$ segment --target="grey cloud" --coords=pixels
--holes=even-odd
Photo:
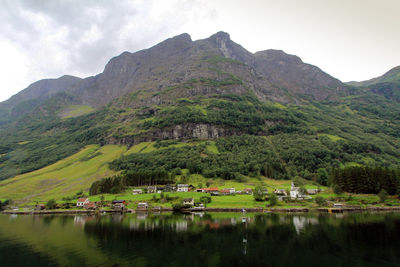
[[[174,22],[177,18],[154,18],[148,17],[156,3],[152,1],[135,1],[123,0],[107,1],[89,0],[81,1],[65,0],[61,1],[55,0],[38,0],[24,1],[7,0],[0,3],[0,22],[1,28],[0,37],[12,42],[31,57],[40,70],[49,75],[58,75],[62,72],[80,74],[94,74],[101,71],[107,61],[124,50],[135,51],[142,48],[150,43],[154,44],[161,36],[166,37],[176,33]],[[47,58],[40,57],[39,51],[46,50],[47,43],[46,38],[66,29],[66,34],[59,41],[55,40],[51,51]],[[99,39],[87,42],[83,42],[86,32],[92,27],[96,27],[99,31]],[[47,66],[52,66],[54,57],[60,57],[64,59],[65,63],[57,69],[50,70]],[[133,34],[128,33],[130,25],[137,25]],[[39,26],[42,19],[48,22],[44,28]],[[169,20],[173,23],[162,23]],[[151,23],[154,19],[159,23]]]

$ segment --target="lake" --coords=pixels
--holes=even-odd
[[[161,214],[123,214],[89,216],[56,215],[0,215],[0,266],[188,266],[192,267],[197,266],[400,266],[400,213],[298,214],[246,214],[246,223],[242,222],[242,215],[233,213],[211,213],[183,214],[163,213]]]

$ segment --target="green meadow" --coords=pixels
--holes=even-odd
[[[16,200],[24,202],[41,201],[45,201],[52,198],[59,200],[63,197],[73,195],[81,190],[86,191],[94,181],[109,176],[116,174],[108,168],[108,163],[113,160],[120,157],[127,150],[125,146],[109,145],[102,147],[98,145],[89,145],[79,152],[69,157],[44,168],[8,179],[0,182],[0,198]]]

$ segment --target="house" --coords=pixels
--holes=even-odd
[[[287,193],[285,189],[277,189],[273,192],[277,195],[280,196],[287,196]]]
[[[86,204],[89,203],[89,199],[87,198],[79,198],[76,205],[78,207],[82,207]]]
[[[194,205],[194,199],[192,198],[185,198],[183,201],[183,206],[190,206],[190,207]]]
[[[340,203],[334,203],[333,206],[333,208],[338,208],[339,209],[343,208],[343,205]]]
[[[219,189],[217,188],[205,188],[204,187],[203,192],[208,193],[214,193],[212,192],[216,193],[219,193]]]
[[[242,190],[242,193],[247,194],[252,194],[252,189],[250,188],[246,188]]]
[[[147,189],[147,193],[156,193],[157,191],[157,187],[155,186],[148,186]]]
[[[234,194],[235,192],[235,188],[226,188],[222,190],[229,192],[229,194]]]
[[[35,210],[43,210],[47,207],[43,204],[38,204],[35,208]]]
[[[147,202],[139,202],[137,206],[137,209],[144,210],[149,208],[147,207],[149,207]]]
[[[165,191],[165,187],[163,186],[157,186],[156,192],[159,193],[164,192]]]
[[[127,204],[125,200],[114,200],[113,199],[112,204],[115,210],[116,209],[124,209],[126,205]]]
[[[220,192],[221,195],[230,195],[235,193],[235,192],[234,188],[232,192],[232,188],[229,189],[222,189]]]
[[[301,198],[303,197],[300,191],[300,187],[295,187],[293,181],[292,183],[290,192],[290,196],[292,199]]]
[[[307,189],[306,192],[308,195],[313,195],[317,194],[320,190],[316,189]]]
[[[143,190],[141,189],[133,189],[132,192],[133,196],[134,195],[142,194],[143,192]]]
[[[85,209],[91,210],[95,210],[97,207],[96,203],[94,202],[90,202],[90,201],[83,206]]]
[[[166,192],[171,192],[176,191],[176,186],[174,185],[169,184],[165,185],[165,186],[163,191]]]
[[[177,192],[188,192],[189,190],[189,185],[187,184],[178,184],[177,187]]]

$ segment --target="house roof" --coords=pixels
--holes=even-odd
[[[190,185],[186,184],[179,184],[176,186],[181,187],[187,187]]]
[[[93,207],[97,205],[93,202],[89,202],[84,205],[86,206]]]
[[[189,202],[193,201],[193,198],[185,198],[184,201],[186,202],[191,201]]]
[[[202,190],[207,191],[219,191],[219,189],[217,188],[202,188]]]
[[[219,192],[223,193],[230,193],[230,190],[228,189],[224,189]]]
[[[124,200],[114,200],[112,201],[113,205],[115,203],[122,203],[126,201]]]
[[[79,198],[77,202],[84,202],[88,201],[88,198]]]

